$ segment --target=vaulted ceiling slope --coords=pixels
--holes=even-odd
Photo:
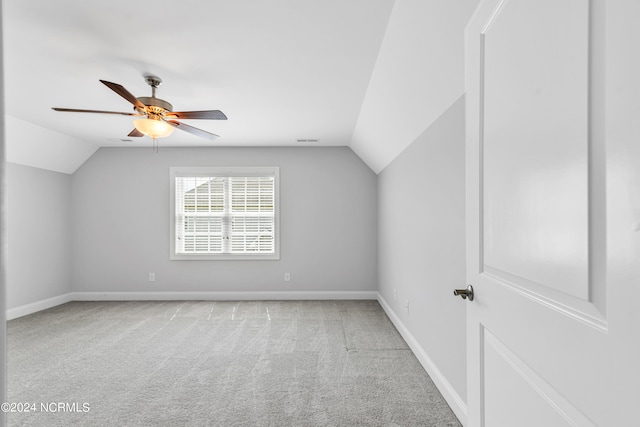
[[[189,120],[184,122],[222,136],[214,143],[180,131],[159,142],[166,146],[294,146],[309,144],[298,140],[318,140],[313,145],[350,145],[374,171],[379,172],[463,92],[461,31],[477,0],[450,1],[396,0],[325,0],[321,1],[279,0],[210,1],[186,0],[181,2],[128,0],[90,2],[79,0],[4,0],[3,5],[3,24],[8,160],[70,174],[100,146],[151,146],[150,138],[126,138],[133,126],[128,116],[54,112],[51,107],[60,107],[131,112],[132,106],[101,83],[99,79],[120,83],[136,96],[151,96],[143,74],[156,74],[164,80],[156,96],[171,102],[177,111],[220,109],[230,118],[226,121]]]
[[[377,174],[385,167],[426,129],[456,100],[464,94],[464,29],[479,0],[441,0],[435,1],[413,0],[397,0],[394,7],[351,142],[351,147]]]

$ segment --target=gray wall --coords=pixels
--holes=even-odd
[[[465,208],[464,99],[461,97],[379,175],[379,292],[402,322],[416,339],[462,400],[466,401],[466,318],[464,301],[452,295],[453,288],[465,288]],[[404,303],[409,300],[409,314],[405,312]]]
[[[161,148],[157,154],[148,148],[101,148],[73,176],[14,164],[7,165],[8,309],[71,292],[291,292],[358,291],[379,292],[461,398],[466,401],[465,342],[465,303],[452,295],[452,289],[465,286],[464,215],[464,100],[460,98],[377,177],[348,147],[287,148]],[[281,214],[281,259],[277,261],[169,261],[169,166],[280,166]],[[20,232],[29,226],[37,228],[23,237]],[[156,282],[148,282],[148,272],[156,272]],[[284,272],[291,272],[292,282],[283,282]],[[404,300],[410,300],[410,313],[404,313]]]
[[[69,293],[71,289],[70,270],[70,261],[71,225],[70,218],[71,196],[71,177],[66,174],[15,164],[6,163],[6,177],[7,209],[6,213],[7,235],[7,309],[9,309]]]
[[[376,175],[347,147],[266,148],[161,148],[158,154],[148,148],[101,148],[72,176],[73,210],[72,278],[73,290],[79,292],[165,292],[364,291],[375,292],[377,288],[376,250],[377,232],[377,206]],[[279,261],[169,261],[169,170],[170,166],[280,166],[281,257]],[[156,282],[148,282],[148,272],[155,272]],[[284,272],[291,272],[291,282],[284,282]]]

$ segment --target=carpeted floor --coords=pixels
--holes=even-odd
[[[460,426],[459,422],[377,302],[373,301],[258,301],[252,302],[172,301],[168,302],[73,302],[8,322],[8,401],[15,405],[10,409],[32,411],[7,413],[8,425],[69,426]]]

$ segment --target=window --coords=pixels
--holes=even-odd
[[[171,171],[171,259],[279,259],[278,224],[278,187],[279,169],[275,167],[233,168],[183,168],[173,167]]]

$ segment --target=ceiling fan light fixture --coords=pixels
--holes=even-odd
[[[166,137],[172,134],[174,130],[174,126],[171,125],[163,120],[159,119],[143,118],[145,119],[137,119],[132,122],[137,130],[145,135],[150,137],[154,139]]]

